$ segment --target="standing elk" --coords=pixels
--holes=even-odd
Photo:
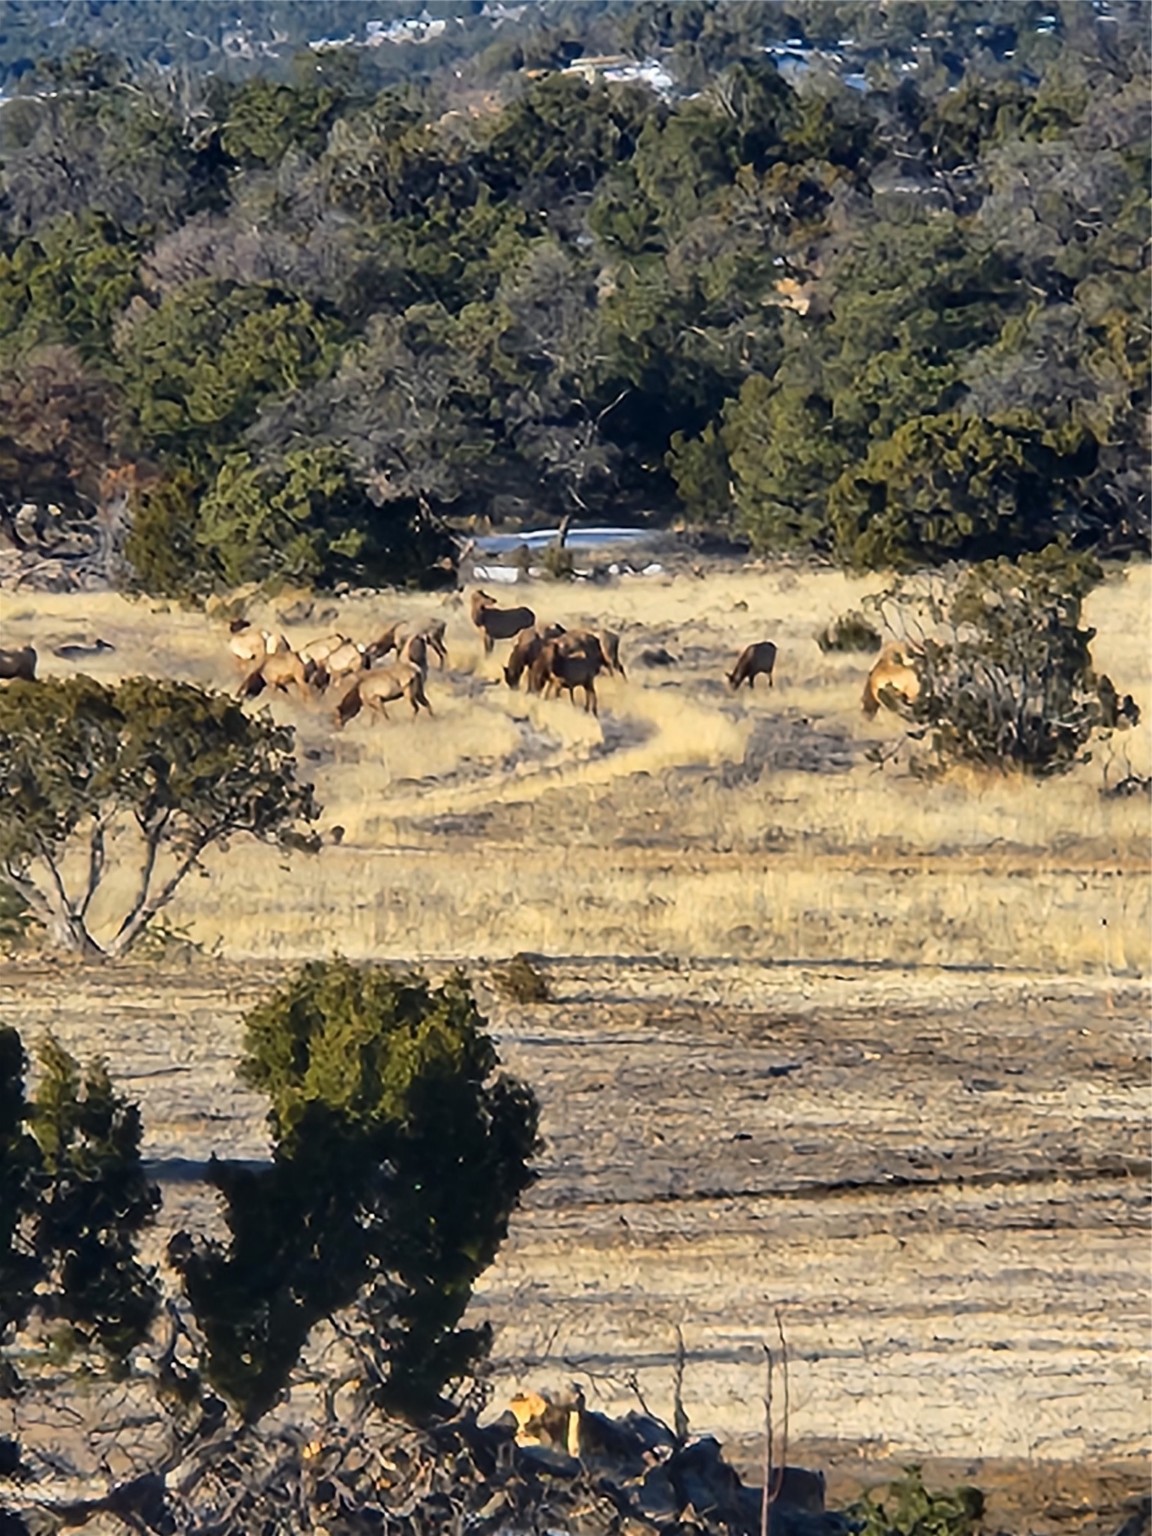
[[[585,710],[598,715],[598,706],[594,683],[595,676],[608,666],[598,638],[586,632],[565,635],[544,644],[529,669],[530,686],[534,692],[544,692],[550,684],[567,691],[574,705],[574,688],[582,687],[585,698]]]
[[[500,609],[491,595],[476,589],[471,595],[470,610],[472,623],[482,634],[485,654],[491,653],[495,640],[511,639],[535,624],[535,615],[531,609],[525,606],[509,609]]]
[[[750,688],[754,688],[755,678],[759,675],[767,675],[769,687],[773,686],[773,675],[777,654],[777,646],[769,640],[747,645],[741,653],[727,679],[729,686],[736,691],[746,680]]]
[[[245,676],[237,691],[237,696],[241,698],[256,697],[266,686],[287,693],[290,686],[295,686],[302,698],[306,698],[316,670],[313,663],[304,661],[296,652],[290,651],[268,654]]]
[[[366,648],[370,665],[394,650],[402,652],[404,645],[411,639],[420,638],[437,657],[439,667],[443,668],[447,660],[445,637],[446,631],[446,620],[434,617],[423,620],[411,621],[396,621],[388,626]]]
[[[406,698],[412,707],[413,715],[417,716],[422,706],[430,715],[432,711],[424,690],[424,674],[418,666],[409,662],[398,662],[367,671],[339,701],[334,718],[336,727],[341,728],[365,707],[378,711],[387,720],[386,703]]]

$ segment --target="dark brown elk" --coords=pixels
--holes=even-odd
[[[564,627],[558,623],[545,626],[537,626],[520,632],[517,636],[504,671],[505,681],[510,688],[518,688],[521,676],[530,669],[544,644],[548,641],[557,638],[565,633]]]
[[[428,669],[428,655],[429,643],[425,636],[417,633],[409,636],[402,644],[399,655],[399,661],[417,666],[426,680]]]
[[[777,655],[777,646],[771,641],[762,641],[747,646],[740,654],[733,669],[727,676],[728,685],[734,690],[738,689],[745,680],[753,689],[756,676],[766,674],[770,688],[773,684],[773,673]]]
[[[339,701],[334,717],[337,728],[342,727],[365,707],[376,710],[387,720],[386,703],[406,698],[411,705],[415,717],[422,706],[431,715],[431,708],[424,690],[424,675],[419,667],[409,662],[397,662],[364,673],[353,687]]]
[[[524,630],[533,627],[536,621],[534,612],[526,606],[509,609],[500,609],[490,594],[477,590],[471,593],[470,610],[472,623],[482,634],[485,653],[490,653],[496,640],[511,639]]]
[[[598,637],[587,635],[578,637],[565,635],[545,643],[529,669],[530,686],[534,692],[543,692],[550,684],[567,691],[573,704],[575,687],[583,688],[586,710],[599,715],[594,680],[599,672],[608,668]]]
[[[921,692],[920,678],[911,662],[911,652],[904,646],[895,644],[886,646],[868,674],[862,697],[862,709],[867,718],[874,718],[881,706],[894,707],[889,700],[898,699],[907,705],[914,704]],[[887,699],[882,696],[887,690],[889,695]]]
[[[19,680],[31,682],[35,680],[37,654],[32,645],[17,649],[0,649],[0,680],[7,681]]]

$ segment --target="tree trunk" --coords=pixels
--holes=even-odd
[[[72,911],[55,913],[49,925],[54,942],[61,947],[83,956],[88,959],[108,959],[107,953],[94,941],[83,920]]]

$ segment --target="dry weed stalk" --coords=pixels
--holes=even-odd
[[[780,1452],[778,1467],[774,1465],[773,1450],[774,1435],[773,1408],[774,1358],[772,1349],[766,1344],[762,1345],[765,1358],[765,1391],[764,1402],[765,1414],[763,1478],[761,1501],[761,1536],[769,1536],[771,1507],[780,1497],[786,1473],[790,1408],[787,1340],[783,1327],[781,1312],[778,1307],[774,1313],[780,1342],[780,1359],[783,1395],[783,1413]]]

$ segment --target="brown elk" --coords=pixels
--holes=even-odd
[[[586,634],[580,636],[565,635],[544,644],[529,669],[530,686],[534,692],[543,692],[551,683],[567,691],[574,705],[574,688],[582,687],[585,698],[585,710],[599,715],[594,682],[596,675],[608,667],[598,637]]]
[[[565,634],[564,626],[557,624],[551,624],[546,626],[534,626],[530,629],[520,631],[516,638],[504,671],[505,680],[510,688],[518,688],[521,676],[530,669],[544,644]]]
[[[535,624],[535,613],[526,606],[509,609],[500,609],[491,595],[476,589],[471,595],[470,610],[472,623],[482,634],[485,654],[492,652],[495,640],[510,639]]]
[[[770,687],[773,686],[773,675],[777,654],[777,646],[769,640],[747,645],[738,658],[733,669],[727,676],[728,685],[735,691],[747,680],[750,688],[754,688],[755,678],[759,675],[766,675]]]

